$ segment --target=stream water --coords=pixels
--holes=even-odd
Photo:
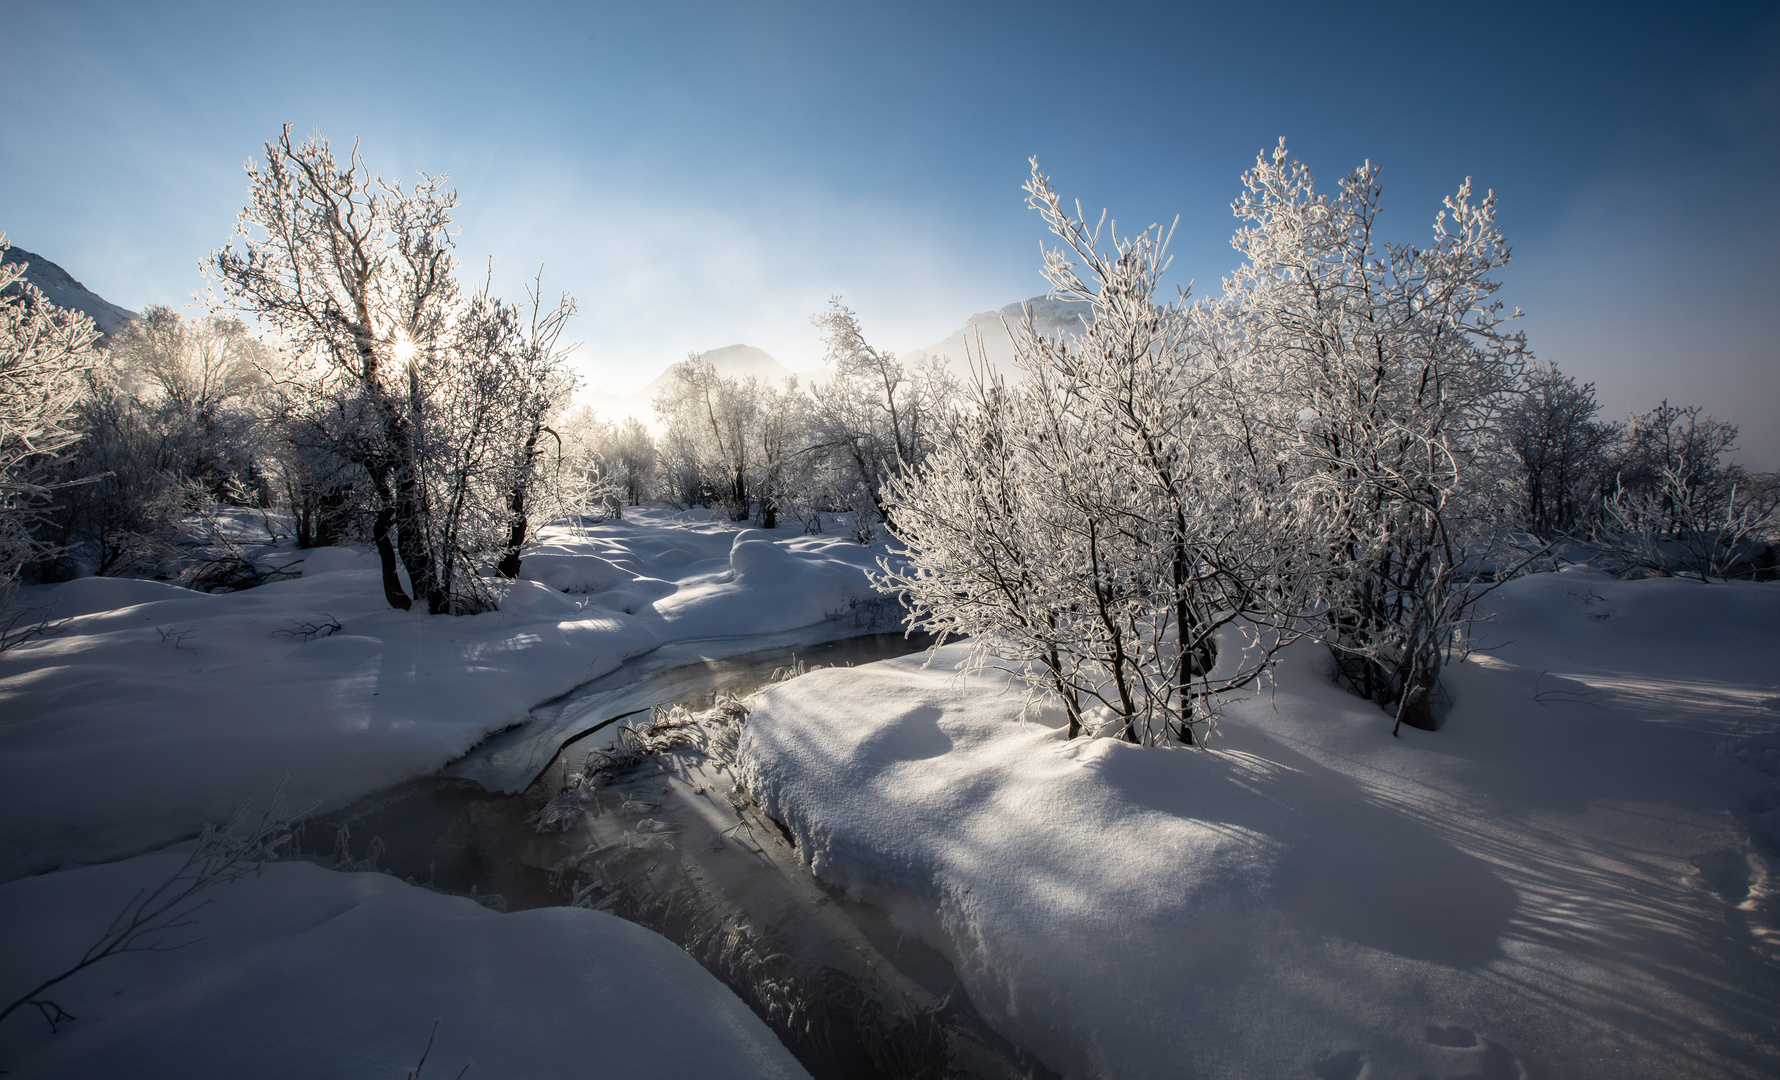
[[[756,1007],[816,1077],[963,1075],[998,1077],[1044,1075],[1043,1069],[994,1035],[978,1020],[946,959],[892,927],[883,913],[826,888],[802,869],[785,837],[760,817],[741,855],[713,836],[685,845],[688,862],[653,857],[674,845],[657,845],[601,889],[601,907],[655,929],[684,946]],[[626,680],[622,669],[535,711],[532,723],[497,736],[440,774],[408,782],[306,823],[304,853],[341,869],[385,871],[429,888],[471,897],[501,911],[568,904],[576,881],[561,868],[587,858],[593,847],[633,839],[639,823],[617,809],[597,812],[577,830],[540,833],[531,820],[560,793],[589,750],[613,744],[621,723],[642,721],[652,705],[705,709],[721,696],[752,694],[786,669],[857,665],[923,650],[931,640],[881,632],[817,644],[786,645],[666,666],[661,656]],[[772,952],[812,956],[801,976],[774,975],[772,1002],[765,1002],[731,949],[720,962],[698,946],[739,927],[768,924]],[[676,801],[664,774],[638,778],[651,815],[666,817],[660,803]],[[877,999],[897,998],[903,1013],[872,1003]],[[787,1002],[786,986],[810,999]],[[871,954],[863,969],[848,968],[862,954]],[[926,1004],[920,1010],[907,1007],[911,994]],[[641,805],[625,794],[622,808]]]
[[[722,695],[744,696],[766,686],[776,672],[789,667],[853,666],[921,651],[932,639],[880,632],[811,645],[783,646],[695,660],[624,681],[624,668],[540,708],[542,724],[561,734],[545,747],[523,739],[532,723],[489,739],[504,744],[491,752],[485,744],[438,774],[404,783],[306,823],[304,853],[381,870],[443,891],[475,896],[502,910],[561,905],[564,896],[549,883],[549,869],[568,853],[561,839],[538,832],[528,820],[561,791],[566,777],[588,750],[613,743],[621,723],[642,718],[653,705],[703,708]],[[498,773],[480,763],[498,757],[520,757],[527,763]],[[521,777],[509,794],[499,783]]]

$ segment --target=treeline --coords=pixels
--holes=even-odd
[[[616,425],[570,403],[576,386],[559,339],[575,305],[566,295],[548,306],[535,286],[520,305],[459,283],[451,220],[457,197],[430,175],[408,190],[368,170],[355,149],[342,161],[320,135],[298,143],[287,128],[248,169],[249,197],[231,244],[208,257],[212,315],[191,320],[160,306],[107,341],[81,313],[58,310],[7,267],[1,370],[5,398],[4,585],[61,580],[84,573],[153,576],[208,590],[245,588],[300,571],[300,559],[269,560],[244,525],[258,519],[261,539],[290,539],[300,549],[352,541],[369,543],[379,555],[383,593],[393,606],[456,614],[484,611],[496,600],[495,578],[516,576],[535,522],[621,515],[627,506],[661,499],[775,527],[788,517],[810,532],[841,513],[861,542],[881,532],[885,483],[931,451],[936,416],[957,396],[937,366],[908,366],[864,342],[853,314],[837,302],[817,320],[827,334],[830,376],[814,388],[727,378],[696,356],[679,365],[656,407],[666,431],[659,443],[635,418]],[[261,341],[244,317],[272,335]]]
[[[659,471],[654,496],[683,506],[708,505],[735,521],[752,520],[771,530],[790,518],[806,532],[822,532],[825,514],[845,514],[855,539],[869,543],[887,521],[886,491],[892,480],[929,457],[947,412],[960,404],[959,388],[940,362],[924,360],[910,365],[866,342],[855,315],[836,298],[814,321],[824,332],[826,370],[822,379],[804,387],[793,377],[776,386],[752,377],[725,376],[697,355],[675,366],[654,405],[664,429],[658,450]]]

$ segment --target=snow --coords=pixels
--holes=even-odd
[[[1577,570],[1528,577],[1496,592],[1483,650],[1445,674],[1453,704],[1441,730],[1390,737],[1386,714],[1334,686],[1316,645],[1290,649],[1271,688],[1228,705],[1212,752],[1061,738],[1059,716],[1023,710],[1024,696],[993,674],[963,682],[952,671],[963,651],[809,673],[756,700],[740,746],[742,778],[813,868],[952,959],[976,1009],[1004,1035],[1067,1076],[1568,1077],[1773,1075],[1780,1067],[1776,853],[1780,851],[1780,587],[1612,578]],[[387,609],[372,556],[345,548],[302,552],[304,576],[238,594],[203,595],[160,582],[90,578],[32,591],[67,627],[0,657],[0,976],[8,1000],[75,958],[132,893],[178,864],[165,846],[284,784],[287,801],[332,807],[444,766],[500,789],[522,784],[577,725],[573,705],[624,706],[636,680],[694,658],[847,633],[881,546],[752,530],[655,509],[584,530],[547,530],[498,612],[457,619]],[[764,1025],[665,939],[596,912],[561,908],[504,915],[380,875],[334,873],[299,860],[216,890],[185,948],[105,960],[48,995],[79,1018],[54,1035],[29,1011],[0,1026],[0,1066],[20,1076],[402,1075],[441,1021],[427,1075],[540,1076],[603,1070],[636,1075],[801,1075]],[[333,619],[342,629],[307,641],[278,632]]]
[[[31,1009],[0,1026],[0,1063],[15,1077],[400,1077],[416,1066],[437,1020],[437,1035],[423,1075],[491,1078],[602,1075],[633,1077],[803,1077],[804,1070],[742,1002],[665,938],[601,912],[551,907],[500,916],[472,900],[435,894],[378,873],[337,873],[302,862],[270,864],[261,875],[215,888],[195,927],[165,937],[172,950],[112,957],[45,994],[78,1018],[53,1034]],[[0,996],[9,1001],[77,957],[138,887],[151,887],[182,864],[178,854],[159,854],[14,881],[0,888]]]
[[[1289,650],[1273,687],[1227,708],[1213,752],[1062,738],[1059,715],[1022,716],[1023,697],[999,677],[957,678],[964,647],[847,670],[818,671],[773,688],[756,701],[741,744],[743,779],[770,814],[788,827],[815,873],[887,909],[898,924],[952,957],[976,1007],[1003,1034],[1067,1076],[1569,1077],[1773,1075],[1780,1066],[1780,938],[1775,929],[1780,756],[1780,590],[1770,585],[1616,580],[1577,570],[1514,581],[1495,593],[1483,651],[1444,676],[1453,704],[1441,730],[1390,737],[1388,716],[1332,684],[1325,652],[1310,642]]]
[[[802,629],[811,641],[857,631],[837,619],[871,591],[864,572],[883,551],[834,536],[785,538],[662,510],[634,510],[630,519],[577,531],[545,530],[522,572],[533,579],[514,583],[500,611],[464,618],[391,610],[382,599],[375,556],[343,548],[301,551],[303,576],[239,593],[206,595],[161,582],[92,578],[26,590],[27,603],[55,602],[63,632],[0,654],[0,880],[137,854],[190,835],[249,800],[263,801],[283,782],[290,803],[330,809],[409,778],[434,772],[495,732],[527,720],[528,710],[668,643],[723,638],[735,652],[747,637]],[[284,632],[333,618],[340,632],[304,641]]]

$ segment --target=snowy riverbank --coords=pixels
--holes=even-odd
[[[532,579],[515,582],[500,612],[453,618],[390,610],[381,598],[374,556],[342,547],[301,551],[303,576],[244,592],[210,595],[152,581],[92,578],[25,591],[27,603],[53,603],[62,631],[0,655],[0,880],[133,854],[194,834],[206,822],[222,822],[245,801],[264,802],[282,782],[288,803],[324,809],[442,767],[490,734],[526,719],[528,710],[667,642],[815,626],[871,593],[864,572],[883,551],[834,536],[805,537],[678,520],[669,512],[638,510],[631,519],[575,532],[548,529],[522,572]],[[339,630],[306,640],[289,632],[332,618]]]
[[[55,602],[59,633],[0,654],[0,955],[0,999],[10,1001],[74,963],[138,889],[161,883],[182,857],[153,852],[282,789],[286,805],[326,810],[439,768],[543,703],[666,643],[718,638],[717,656],[740,651],[736,637],[820,640],[857,633],[858,602],[872,597],[864,572],[884,551],[839,537],[768,533],[647,509],[584,531],[548,530],[499,611],[462,619],[391,610],[383,604],[373,557],[345,548],[275,553],[280,564],[300,554],[303,576],[240,593],[207,595],[148,580],[88,579],[26,591],[28,603]],[[744,1004],[665,938],[599,912],[556,908],[498,915],[473,901],[427,891],[382,874],[336,873],[296,860],[205,891],[194,923],[147,939],[169,950],[108,957],[41,995],[77,1018],[54,1032],[30,1006],[0,1024],[0,1067],[18,1076],[399,1076],[417,1064],[435,1019],[440,1022],[425,1075],[511,1077],[582,1075],[589,1068],[632,1076],[800,1077],[804,1070]]]
[[[889,909],[900,924],[952,957],[977,1007],[1001,1033],[1068,1076],[1593,1077],[1769,1076],[1780,1066],[1780,939],[1775,936],[1780,726],[1780,590],[1768,585],[1616,580],[1569,571],[1526,578],[1500,590],[1484,637],[1500,646],[1447,672],[1453,707],[1442,730],[1390,736],[1387,716],[1330,683],[1325,653],[1307,644],[1287,655],[1275,689],[1229,708],[1213,753],[1061,738],[1054,719],[1019,722],[1020,698],[987,677],[960,684],[950,670],[958,652],[809,675],[770,690],[754,707],[741,744],[744,780],[821,876]]]

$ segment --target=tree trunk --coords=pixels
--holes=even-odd
[[[425,599],[431,614],[442,614],[448,609],[448,598],[444,595],[424,530],[425,520],[423,495],[420,485],[411,468],[403,468],[396,477],[395,517],[397,528],[396,538],[403,565],[407,568],[416,599]]]
[[[509,509],[511,514],[509,532],[503,555],[496,568],[501,576],[511,580],[518,577],[522,561],[520,553],[525,541],[528,523],[525,507],[526,492],[523,485],[516,484],[509,493]]]
[[[389,485],[389,466],[382,465],[370,471],[379,503],[373,523],[373,541],[379,556],[383,588],[386,599],[392,608],[409,611],[413,601],[402,588],[398,574],[395,549],[390,534],[396,520]]]

